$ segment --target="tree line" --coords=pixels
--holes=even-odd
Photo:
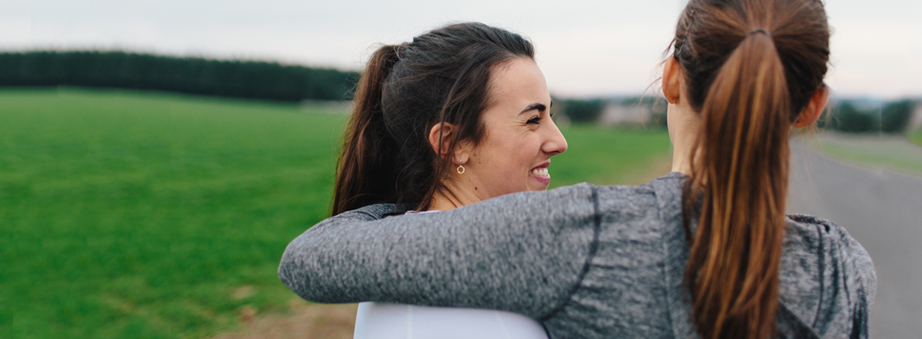
[[[32,51],[28,52],[0,52],[0,86],[23,87],[69,86],[155,90],[202,95],[295,102],[306,100],[349,100],[360,73],[326,68],[315,68],[258,61],[218,60],[193,57],[177,57],[116,51]],[[840,100],[818,121],[819,128],[850,133],[904,133],[917,104],[914,100],[894,101],[875,106],[863,105],[856,101]],[[634,106],[640,104],[653,111],[651,124],[665,126],[665,104],[654,98],[623,98],[619,99],[555,99],[557,112],[576,123],[592,123],[598,121],[607,104]]]
[[[351,91],[359,77],[358,73],[325,68],[315,68],[258,61],[218,60],[193,57],[177,57],[114,51],[33,51],[29,52],[0,52],[0,86],[17,87],[69,86],[155,90],[202,95],[282,101],[323,100],[347,100],[351,98]]]
[[[861,105],[857,102],[844,100],[838,103],[831,111],[827,110],[818,122],[818,127],[822,129],[829,129],[849,133],[883,133],[896,134],[908,132],[907,129],[917,104],[916,100],[904,100],[888,102],[881,105]]]

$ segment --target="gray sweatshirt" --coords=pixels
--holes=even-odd
[[[437,306],[486,308],[516,312],[541,321],[551,338],[697,338],[690,314],[690,301],[682,280],[690,249],[681,217],[681,196],[685,175],[673,173],[640,186],[596,186],[584,183],[543,192],[516,193],[440,213],[383,217],[395,211],[394,205],[378,204],[334,216],[315,225],[290,243],[283,256],[279,270],[280,279],[301,298],[320,303],[343,303],[370,301]],[[867,251],[842,228],[822,219],[800,215],[791,215],[784,240],[779,294],[778,337],[866,338],[868,334],[868,311],[876,293],[876,273]]]

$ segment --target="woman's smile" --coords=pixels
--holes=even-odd
[[[532,176],[537,180],[545,185],[549,185],[551,177],[549,174],[548,167],[550,164],[550,159],[548,161],[534,168],[530,172],[531,176]]]

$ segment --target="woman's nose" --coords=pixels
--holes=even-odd
[[[555,123],[551,119],[550,127],[548,130],[548,134],[547,139],[542,146],[543,151],[551,156],[566,152],[568,145],[566,140]]]

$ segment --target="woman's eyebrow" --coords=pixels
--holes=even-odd
[[[524,113],[533,110],[544,111],[548,108],[544,104],[538,103],[533,103],[525,108],[524,110],[519,113],[519,114],[523,114]]]

